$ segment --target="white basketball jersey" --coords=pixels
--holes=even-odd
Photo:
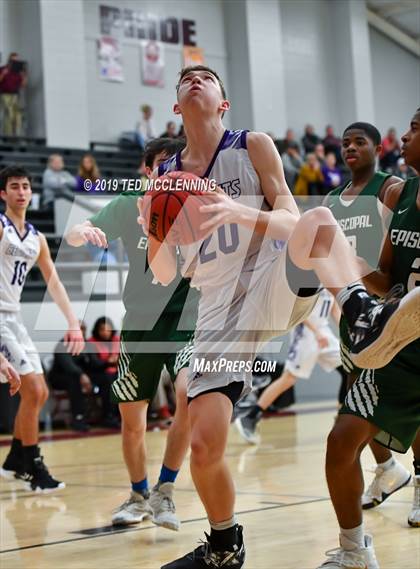
[[[308,319],[310,323],[317,327],[329,326],[329,318],[334,302],[334,298],[332,294],[326,289],[322,289],[319,294],[318,299],[312,312]]]
[[[0,311],[15,312],[19,311],[21,294],[26,279],[26,275],[33,266],[39,256],[40,248],[40,238],[36,229],[29,223],[25,224],[26,231],[23,237],[20,236],[12,221],[5,214],[0,214],[0,222],[3,227],[3,234],[0,240]]]
[[[210,287],[217,287],[237,280],[239,274],[252,273],[254,276],[270,264],[277,256],[283,244],[253,233],[249,228],[236,224],[228,224],[221,227],[214,233],[203,241],[180,247],[182,262],[181,272],[191,278],[191,285],[201,288]],[[270,210],[269,206],[264,199],[258,176],[249,157],[246,143],[247,131],[242,130],[234,131],[226,130],[213,157],[203,177],[213,180],[234,200],[259,210]],[[172,171],[183,170],[180,152],[159,166],[159,175]]]

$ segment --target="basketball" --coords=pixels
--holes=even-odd
[[[172,245],[187,245],[203,239],[206,233],[200,229],[201,224],[210,219],[211,215],[200,212],[200,207],[211,203],[206,196],[207,181],[192,173],[177,171],[173,171],[154,180],[153,186],[148,189],[144,198],[143,213],[149,233],[160,242],[165,241]]]

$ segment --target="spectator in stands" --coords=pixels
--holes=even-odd
[[[136,126],[136,132],[137,142],[140,147],[144,149],[147,143],[152,139],[156,138],[156,131],[153,124],[152,120],[153,110],[151,106],[146,104],[139,107],[142,113],[142,117]]]
[[[336,157],[334,152],[330,152],[326,155],[324,164],[321,168],[321,170],[324,182],[323,183],[324,194],[328,193],[336,188],[341,185],[343,181],[343,177],[340,169],[336,165]]]
[[[321,167],[324,165],[325,161],[325,151],[324,146],[320,141],[315,147],[314,152],[319,162]]]
[[[108,317],[101,317],[96,320],[92,331],[92,335],[87,341],[95,346],[96,352],[100,360],[108,365],[104,370],[112,383],[117,377],[117,365],[119,353],[119,336],[115,333],[113,322]]]
[[[401,179],[406,180],[411,177],[412,177],[416,176],[416,172],[410,167],[406,165],[404,158],[399,158],[398,162],[397,163],[396,175],[400,177]]]
[[[83,432],[89,430],[86,415],[86,396],[98,388],[102,403],[103,419],[103,425],[108,427],[115,428],[119,427],[119,422],[112,413],[112,408],[110,397],[109,382],[103,372],[109,364],[102,360],[94,353],[89,352],[87,344],[80,356],[73,356],[67,352],[62,339],[55,348],[53,365],[48,375],[49,381],[53,389],[62,389],[68,392],[70,400],[72,419],[71,427],[75,430]],[[84,338],[86,338],[86,326],[82,321],[81,328]]]
[[[397,136],[395,128],[390,128],[387,133],[387,135],[382,141],[382,151],[380,157],[380,166],[382,170],[392,173],[396,172],[397,168],[398,159],[400,158],[400,149],[401,151],[400,143]]]
[[[87,191],[85,184],[85,181],[88,180],[92,183],[91,187],[94,191],[94,182],[100,179],[100,172],[95,159],[91,154],[85,154],[82,158],[79,165],[78,174],[76,178],[76,191],[83,192]]]
[[[285,139],[278,139],[274,141],[276,147],[280,155],[282,155],[286,152],[288,148],[294,148],[300,155],[300,149],[299,144],[297,141],[293,130],[289,128],[286,132]]]
[[[322,195],[323,182],[323,178],[319,161],[314,153],[309,153],[306,157],[306,161],[301,168],[296,182],[294,194],[300,196],[309,196]]]
[[[311,153],[315,151],[315,146],[320,142],[320,138],[315,134],[313,125],[308,124],[305,128],[305,133],[302,139],[302,145],[304,149],[305,154]]]
[[[43,174],[42,204],[45,209],[52,209],[54,201],[58,197],[65,195],[70,198],[74,198],[72,192],[76,186],[76,178],[66,170],[64,168],[64,162],[62,156],[58,154],[53,154],[49,157],[47,167]]]
[[[2,134],[6,136],[17,136],[22,135],[22,113],[20,100],[19,96],[21,89],[25,87],[27,83],[27,74],[22,62],[20,61],[17,53],[10,53],[6,66],[0,67],[0,103]]]
[[[166,128],[165,132],[160,135],[160,138],[176,138],[178,137],[176,123],[172,121],[170,121],[166,123]]]
[[[327,154],[333,152],[336,157],[336,162],[340,162],[341,158],[341,139],[334,134],[334,128],[329,124],[326,128],[326,135],[322,142],[323,142],[326,155]]]
[[[283,165],[286,181],[292,192],[298,176],[298,175],[303,163],[303,160],[298,150],[292,141],[291,145],[286,147],[286,151],[282,155]]]

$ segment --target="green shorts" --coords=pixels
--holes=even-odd
[[[111,384],[111,398],[114,403],[120,403],[144,400],[152,400],[157,390],[162,370],[165,366],[173,382],[181,369],[188,367],[193,347],[193,331],[178,330],[178,318],[176,314],[165,314],[158,321],[152,330],[143,331],[133,330],[127,314],[124,320],[120,343],[120,352],[118,364],[118,378]],[[148,352],[148,346],[154,346],[153,351]],[[162,353],[157,347],[162,343]]]
[[[345,402],[340,411],[341,414],[351,414],[363,418],[378,427],[381,431],[376,435],[375,440],[384,446],[392,450],[404,453],[409,449],[420,427],[420,343],[416,341],[406,347],[385,367],[374,370],[363,370],[348,392]]]

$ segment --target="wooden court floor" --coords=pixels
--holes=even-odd
[[[110,528],[110,512],[128,496],[128,482],[121,455],[119,435],[42,443],[43,453],[52,473],[67,483],[66,489],[53,495],[42,496],[31,494],[21,489],[19,483],[2,481],[0,487],[1,509],[0,527],[1,544],[0,569],[97,569],[159,569],[161,565],[192,549],[208,528],[203,509],[195,493],[186,461],[177,482],[176,503],[182,526],[178,533],[155,527],[149,522],[122,531]],[[246,569],[315,569],[324,559],[324,551],[337,546],[337,528],[324,477],[323,466],[326,436],[333,422],[334,411],[315,410],[291,416],[266,419],[261,424],[262,442],[259,447],[248,447],[232,427],[228,451],[228,459],[237,487],[237,513],[244,528],[247,550]],[[420,530],[407,527],[407,517],[412,499],[413,487],[399,491],[379,508],[366,513],[365,520],[369,532],[373,533],[378,559],[382,569],[418,569],[420,565]],[[149,478],[153,484],[159,472],[165,437],[165,432],[149,432],[147,436],[150,469]],[[368,451],[364,456],[364,468],[368,470],[374,461]],[[408,467],[413,457],[408,454],[401,458]],[[0,448],[0,460],[3,461],[7,448]],[[367,470],[365,479],[369,482],[373,475]]]

